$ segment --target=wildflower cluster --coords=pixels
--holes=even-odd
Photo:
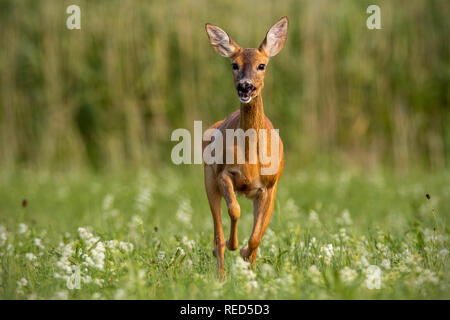
[[[78,239],[65,243],[61,242],[57,250],[60,256],[56,263],[57,271],[53,276],[65,281],[68,289],[80,289],[81,284],[88,284],[92,283],[101,287],[104,283],[103,275],[107,271],[111,271],[113,274],[115,269],[107,270],[107,253],[110,261],[116,257],[128,254],[132,252],[135,246],[131,243],[115,240],[101,241],[100,237],[94,236],[89,228],[79,228],[78,230]],[[93,275],[99,275],[95,279]],[[114,266],[109,265],[110,268]]]

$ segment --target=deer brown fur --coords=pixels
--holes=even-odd
[[[238,150],[239,146],[233,141],[233,150],[235,157],[238,151],[244,152],[245,158],[245,163],[241,164],[234,162],[233,164],[219,163],[204,165],[204,173],[206,192],[213,218],[214,226],[214,248],[213,252],[217,259],[219,277],[224,277],[224,257],[225,245],[230,250],[238,249],[237,226],[240,215],[240,207],[235,196],[236,192],[244,195],[253,201],[254,226],[247,245],[240,249],[240,253],[244,260],[249,261],[254,267],[258,247],[271,219],[278,181],[282,173],[284,161],[283,145],[279,136],[272,131],[273,125],[264,113],[261,92],[264,85],[264,74],[270,57],[276,55],[283,47],[286,39],[288,23],[287,17],[283,17],[271,28],[258,49],[252,48],[242,48],[236,43],[220,28],[210,24],[206,24],[206,29],[212,46],[221,55],[231,59],[234,83],[241,102],[240,109],[232,113],[227,119],[218,122],[209,128],[219,130],[226,139],[226,129],[240,129],[244,130],[253,129],[257,132],[262,129],[267,129],[267,139],[261,142],[258,136],[257,145],[254,149],[249,147],[250,139],[245,145],[245,150]],[[278,158],[274,161],[279,161],[278,169],[274,174],[262,175],[260,169],[270,164],[263,164],[257,152],[257,162],[252,164],[249,160],[251,150],[261,151],[261,144],[266,150],[266,154],[271,154],[271,134],[275,134],[278,141]],[[226,243],[224,237],[221,216],[221,202],[222,196],[225,200],[231,221],[230,235]],[[203,150],[212,142],[203,140]],[[227,150],[224,142],[224,158]]]

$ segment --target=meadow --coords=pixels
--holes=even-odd
[[[105,175],[86,172],[81,174],[29,172],[1,175],[0,200],[0,299],[367,299],[450,299],[448,252],[449,244],[450,172],[446,171],[437,175],[418,173],[399,176],[386,171],[367,172],[344,169],[320,169],[290,170],[281,180],[272,221],[259,250],[256,267],[252,269],[240,257],[238,251],[225,253],[227,276],[223,282],[216,279],[216,261],[212,254],[213,240],[212,220],[204,191],[200,166],[194,169],[166,167],[155,170],[146,169]],[[239,197],[242,209],[238,235],[241,246],[249,237],[253,220],[250,202]],[[225,233],[229,231],[229,218],[223,204],[222,217]]]
[[[0,299],[408,299],[449,299],[450,139],[450,68],[448,43],[450,7],[448,0],[376,0],[381,9],[381,30],[370,30],[366,26],[367,8],[374,0],[262,0],[258,1],[204,0],[149,1],[145,0],[0,0]],[[286,166],[279,184],[272,221],[260,247],[255,269],[250,269],[237,252],[225,252],[227,276],[223,282],[216,279],[216,261],[212,254],[213,242],[212,219],[203,185],[203,172],[200,166],[175,166],[170,159],[172,131],[179,128],[192,129],[195,120],[203,120],[203,129],[239,108],[229,61],[217,55],[211,47],[204,27],[207,22],[221,26],[242,47],[258,47],[272,23],[287,15],[290,21],[286,46],[268,65],[263,93],[264,111],[279,131],[284,144]],[[242,212],[238,233],[241,247],[249,236],[253,222],[251,202],[240,198]],[[81,6],[81,30],[66,29],[66,7],[73,4]],[[223,203],[222,216],[226,236],[229,231],[229,218]]]

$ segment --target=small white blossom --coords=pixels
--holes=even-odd
[[[114,298],[116,300],[123,300],[126,296],[126,292],[123,288],[119,288],[115,293]]]
[[[247,290],[257,289],[258,285],[255,273],[251,270],[250,265],[248,262],[244,261],[241,257],[237,257],[234,264],[232,265],[231,270],[232,274],[233,274],[238,278],[244,281]]]
[[[61,291],[59,291],[55,292],[54,298],[52,299],[57,300],[67,300],[68,298],[68,292],[65,290]]]
[[[321,284],[323,281],[322,275],[317,266],[313,265],[311,265],[308,270],[309,274],[309,276],[313,282],[313,283],[317,284]]]
[[[28,229],[28,226],[26,224],[22,223],[20,223],[19,226],[19,234],[23,234],[27,233]]]
[[[27,260],[32,261],[34,261],[38,258],[32,253],[26,253],[25,256]]]
[[[44,245],[42,243],[41,239],[37,238],[34,239],[34,244],[39,248],[42,250],[44,249]]]
[[[390,269],[391,265],[390,260],[388,259],[383,259],[382,263],[381,261],[381,266],[385,269]]]
[[[370,265],[365,271],[366,275],[366,279],[365,281],[366,287],[370,290],[377,289],[381,289],[382,272],[380,268],[379,267],[374,265]]]
[[[195,241],[194,240],[190,240],[185,236],[183,236],[181,241],[187,248],[192,249],[193,249],[195,245]]]
[[[190,200],[186,198],[182,199],[179,205],[178,209],[176,213],[176,218],[187,226],[190,226],[191,222],[191,218],[193,211],[193,210],[190,204]]]
[[[448,249],[445,248],[439,251],[438,256],[442,258],[446,258],[448,254]]]
[[[22,295],[24,294],[23,288],[27,287],[28,286],[28,282],[26,278],[21,278],[21,279],[17,281],[17,294]]]
[[[152,205],[153,201],[151,193],[152,189],[149,186],[141,188],[136,198],[136,208],[141,212],[146,212],[150,207]]]
[[[3,225],[0,225],[0,247],[4,245],[6,242],[8,237],[8,233],[6,229]]]
[[[111,210],[113,208],[114,196],[112,194],[108,194],[104,197],[102,205],[102,210],[105,211]]]
[[[346,267],[341,270],[340,271],[340,276],[343,282],[346,283],[351,283],[356,279],[357,275],[358,275],[356,271],[348,267]]]
[[[334,255],[334,251],[332,243],[327,245],[320,248],[320,252],[319,258],[323,258],[326,264],[330,264],[332,259]]]
[[[336,222],[341,225],[345,225],[349,226],[353,224],[353,222],[350,215],[349,211],[346,208],[341,214],[341,216],[337,218],[336,217]]]
[[[319,215],[318,214],[315,210],[311,210],[309,214],[309,219],[308,217],[309,223],[319,225],[320,223]]]

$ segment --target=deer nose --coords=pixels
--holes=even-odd
[[[251,82],[249,81],[240,81],[237,88],[239,92],[240,91],[246,92],[255,90],[255,88]]]

